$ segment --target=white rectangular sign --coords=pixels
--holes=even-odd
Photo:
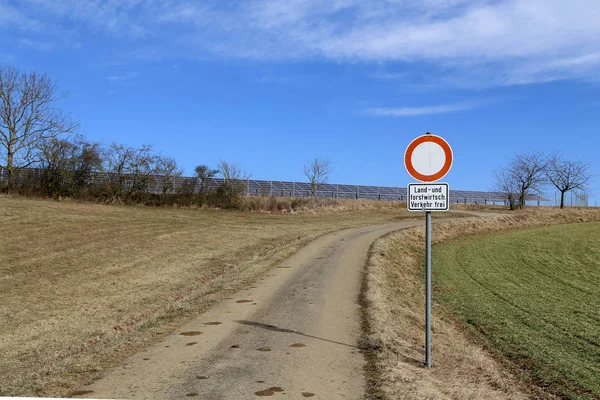
[[[417,184],[408,184],[408,197],[407,202],[409,211],[449,211],[449,185],[446,183],[421,183]]]

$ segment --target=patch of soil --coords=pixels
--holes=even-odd
[[[284,390],[280,387],[273,387],[260,391],[258,391],[254,393],[256,396],[272,396],[277,392],[283,392]]]

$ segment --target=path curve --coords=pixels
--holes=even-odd
[[[121,365],[106,372],[102,378],[89,386],[80,388],[89,398],[166,399],[194,398],[203,399],[256,399],[260,397],[277,397],[291,399],[361,399],[365,393],[364,358],[358,346],[361,335],[361,315],[359,296],[362,276],[370,245],[378,238],[393,231],[422,225],[424,221],[410,221],[383,225],[350,229],[326,235],[314,241],[275,268],[262,280],[213,307],[158,343],[133,356]]]

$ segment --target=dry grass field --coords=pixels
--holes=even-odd
[[[97,376],[100,372],[172,330],[186,319],[201,312],[214,303],[257,279],[270,268],[316,237],[331,231],[362,225],[378,224],[410,217],[402,203],[328,201],[323,208],[309,201],[300,213],[261,213],[115,206],[9,198],[0,198],[0,355],[0,395],[65,395],[74,387]]]
[[[516,368],[510,373],[512,364],[502,357],[495,359],[479,346],[473,343],[467,333],[436,300],[437,295],[434,291],[432,354],[434,366],[431,370],[423,368],[424,356],[424,228],[417,228],[393,233],[377,241],[371,248],[366,283],[363,292],[363,301],[366,307],[365,322],[366,332],[364,342],[371,350],[368,357],[369,371],[370,397],[376,399],[490,399],[553,398],[550,392],[535,386],[526,384],[515,377],[520,373]],[[545,208],[533,209],[481,219],[472,218],[439,222],[433,226],[433,244],[470,236],[480,236],[488,233],[521,228],[593,221],[600,221],[600,209],[574,209],[562,210]]]

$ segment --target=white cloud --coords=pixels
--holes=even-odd
[[[6,0],[0,0],[0,29],[10,29],[23,30],[36,31],[41,28],[40,22],[33,18],[29,17],[21,11],[7,3]]]
[[[385,108],[372,108],[367,110],[368,114],[376,116],[410,117],[414,117],[437,114],[441,114],[455,112],[471,110],[480,107],[480,104],[468,103],[460,103],[458,104],[442,105],[418,107],[407,107]]]
[[[569,78],[580,79],[596,79],[599,74],[600,59],[600,2],[596,0],[457,0],[426,0],[418,2],[411,0],[253,0],[208,0],[201,3],[187,0],[61,0],[21,0],[29,6],[17,9],[0,0],[0,29],[9,20],[1,16],[3,12],[29,22],[34,26],[61,26],[65,29],[87,29],[91,32],[129,40],[136,54],[159,54],[163,57],[204,57],[208,55],[266,60],[322,59],[343,62],[381,63],[401,66],[405,64],[429,66],[429,83],[438,78],[461,85],[482,85],[517,84]]]

